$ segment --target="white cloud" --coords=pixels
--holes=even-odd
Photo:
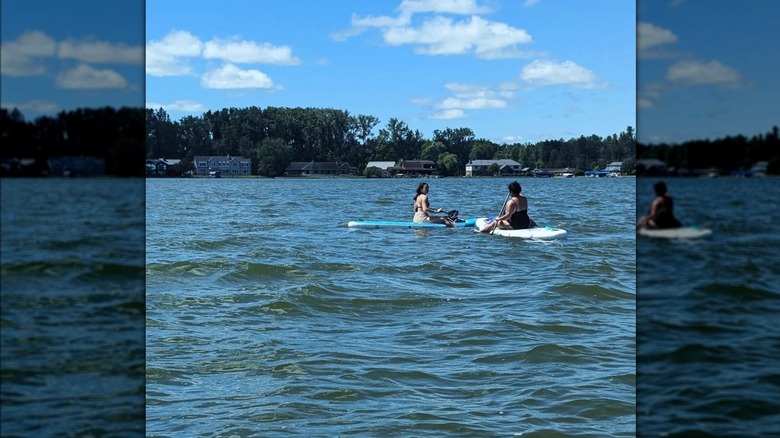
[[[331,34],[334,40],[341,41],[361,33],[366,28],[379,28],[386,44],[396,46],[409,44],[416,46],[415,52],[419,54],[434,55],[473,54],[482,59],[502,59],[529,56],[518,50],[517,45],[531,42],[531,36],[523,29],[515,28],[504,23],[496,22],[481,18],[477,15],[491,12],[490,8],[477,5],[475,0],[403,0],[398,8],[399,14],[395,16],[373,16],[359,17],[353,13],[351,29]],[[416,27],[411,25],[412,15],[423,13],[435,14],[423,21],[421,25]],[[457,21],[438,14],[469,15],[469,19]]]
[[[438,55],[445,55],[473,53],[479,58],[490,59],[507,58],[523,56],[516,48],[517,45],[531,42],[531,37],[525,30],[514,28],[503,23],[489,21],[473,15],[468,21],[455,22],[449,18],[438,16],[427,20],[419,27],[390,27],[384,30],[383,35],[385,42],[391,45],[399,45],[410,44],[418,46],[415,50],[419,54]]]
[[[81,64],[72,69],[64,71],[57,75],[56,82],[58,87],[68,89],[119,89],[127,87],[127,82],[121,75],[110,69],[99,70],[85,64]]]
[[[429,118],[436,119],[461,119],[466,117],[465,112],[459,109],[450,109],[435,113]]]
[[[666,79],[670,82],[676,85],[687,86],[710,85],[719,86],[730,88],[736,88],[744,85],[744,81],[741,75],[735,70],[716,61],[711,61],[708,63],[703,63],[696,61],[683,60],[676,63],[669,67],[666,74]]]
[[[208,72],[203,75],[201,79],[202,86],[206,88],[225,89],[253,88],[270,89],[280,88],[274,84],[270,77],[261,71],[252,69],[248,70],[243,70],[230,63],[220,68]]]
[[[1,107],[8,109],[16,108],[22,111],[28,111],[44,113],[53,113],[59,111],[60,107],[55,103],[39,100],[32,100],[19,104],[8,102],[3,102]]]
[[[439,13],[447,13],[464,15],[483,14],[491,12],[489,8],[476,5],[476,0],[403,0],[398,8],[402,15],[409,14],[430,12]]]
[[[154,76],[172,76],[187,75],[192,73],[192,69],[188,62],[187,58],[200,57],[203,50],[203,43],[196,37],[186,31],[172,31],[159,41],[154,40],[148,43],[146,47],[146,74]]]
[[[538,3],[540,1],[538,0],[525,0],[524,5],[526,7],[530,7]]]
[[[205,43],[203,57],[208,59],[213,58],[221,59],[229,62],[242,63],[261,63],[287,65],[296,65],[300,63],[299,59],[293,56],[291,47],[285,46],[274,46],[268,43],[259,44],[253,41],[224,40],[216,38]]]
[[[173,102],[168,104],[164,104],[152,102],[146,102],[146,108],[158,109],[162,107],[163,109],[168,110],[188,112],[204,112],[207,108],[202,104],[194,101],[188,100],[177,100]]]
[[[604,85],[593,72],[576,64],[569,60],[559,63],[537,60],[523,67],[519,78],[524,81],[529,86],[535,88],[559,85],[564,85],[578,88],[589,89],[603,87]]]
[[[46,73],[46,69],[41,58],[53,56],[56,51],[57,44],[54,39],[42,32],[38,31],[30,31],[21,35],[15,40],[4,42],[0,48],[2,55],[0,58],[0,71],[3,75],[14,76],[28,76],[41,75]]]
[[[458,119],[467,117],[466,110],[479,110],[502,109],[508,107],[507,99],[512,97],[513,91],[508,84],[503,84],[498,91],[493,90],[487,87],[475,85],[458,83],[446,83],[445,88],[451,92],[452,96],[432,103],[430,98],[422,98],[414,99],[411,103],[428,106],[435,111],[429,117],[433,119]]]
[[[368,27],[377,27],[381,28],[392,27],[399,27],[408,25],[411,21],[411,15],[407,14],[402,14],[396,17],[384,16],[372,16],[370,15],[362,18],[353,13],[351,21],[352,25],[356,27],[357,29],[353,31],[354,33],[347,36],[353,36],[362,32],[361,28]]]
[[[507,107],[507,102],[503,99],[497,98],[498,93],[487,88],[465,84],[453,83],[445,84],[445,87],[454,93],[454,97],[449,97],[434,105],[434,107],[441,109],[499,109]]]
[[[642,50],[665,44],[676,43],[677,41],[677,36],[670,30],[658,27],[650,23],[640,22],[637,27],[637,32],[638,34],[637,41],[639,49]]]
[[[676,43],[678,39],[676,35],[670,30],[658,27],[650,23],[640,22],[637,26],[637,45],[640,55],[649,55],[649,49],[657,48],[664,45]]]
[[[144,51],[142,47],[133,47],[122,44],[114,44],[103,41],[79,41],[72,39],[61,42],[58,48],[57,56],[62,59],[75,59],[79,61],[91,63],[108,63],[141,64],[144,62]]]

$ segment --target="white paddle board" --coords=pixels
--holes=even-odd
[[[646,228],[641,228],[637,230],[637,234],[639,235],[656,238],[677,239],[696,239],[710,236],[714,233],[710,229],[693,226],[686,226],[688,227],[668,228],[664,229]]]
[[[548,226],[523,229],[503,229],[497,228],[491,233],[494,235],[526,239],[547,240],[552,240],[565,238],[567,235],[567,231],[562,229]],[[475,229],[480,229],[488,223],[488,219],[483,217],[476,220]]]

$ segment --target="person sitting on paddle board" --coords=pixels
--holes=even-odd
[[[656,196],[651,203],[648,213],[637,221],[636,228],[638,229],[643,227],[663,229],[664,228],[678,228],[683,226],[675,217],[673,213],[673,199],[668,193],[666,183],[658,181],[654,186],[654,191]]]
[[[483,227],[479,232],[487,232],[491,231],[497,226],[502,229],[522,229],[533,228],[537,226],[535,222],[529,217],[527,211],[528,207],[527,203],[527,199],[523,193],[520,185],[516,180],[508,185],[509,197],[503,209],[503,214],[493,220]]]
[[[424,182],[419,184],[416,193],[414,200],[414,213],[413,222],[418,223],[426,222],[437,223],[442,223],[449,227],[454,227],[453,222],[448,216],[439,217],[433,216],[429,216],[429,212],[439,213],[443,211],[443,208],[435,209],[430,208],[430,204],[428,198],[429,185]]]

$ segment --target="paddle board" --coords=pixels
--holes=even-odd
[[[646,236],[655,238],[678,239],[693,239],[707,237],[713,234],[712,230],[706,228],[702,228],[694,226],[686,226],[688,227],[669,228],[663,229],[645,228],[641,228],[636,231],[638,235]]]
[[[548,226],[525,229],[504,229],[496,228],[492,234],[496,235],[526,239],[549,240],[561,239],[567,237],[567,231],[561,229]],[[480,229],[488,223],[488,218],[477,218],[475,225],[475,229]]]
[[[349,221],[347,226],[351,228],[448,228],[443,223],[431,223],[430,222],[416,223],[412,221],[394,221],[372,220],[356,220],[354,221]],[[454,227],[474,227],[477,219],[468,219],[462,222],[455,222]]]

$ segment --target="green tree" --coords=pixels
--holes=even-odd
[[[260,145],[256,150],[256,154],[255,159],[257,167],[256,173],[261,176],[274,177],[283,175],[293,155],[292,149],[284,140],[276,138],[262,140]]]

